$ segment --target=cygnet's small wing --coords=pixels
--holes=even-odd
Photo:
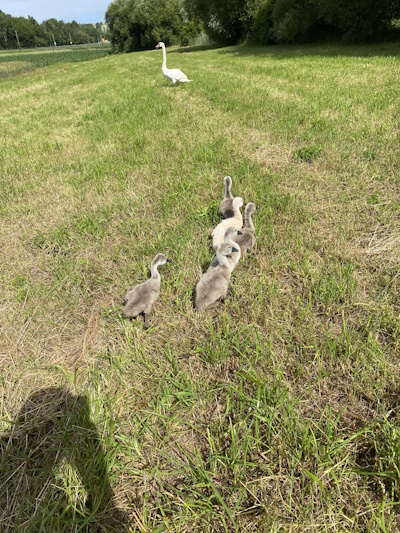
[[[143,300],[143,296],[145,292],[143,289],[145,284],[141,284],[134,287],[126,293],[124,301],[125,305],[123,311],[124,316],[129,317],[134,317],[140,314],[144,309]]]
[[[127,293],[125,298],[126,304],[123,311],[124,315],[128,317],[134,317],[143,312],[149,313],[158,296],[158,291],[154,290],[148,279],[148,281],[136,286]]]
[[[222,200],[219,206],[219,213],[222,218],[225,219],[234,217],[233,205],[232,204],[233,200],[232,199]]]
[[[140,286],[142,285],[138,285],[134,287],[127,292],[124,298],[124,304],[125,304],[130,300],[134,299],[136,294],[140,291]]]
[[[128,300],[128,301],[124,307],[123,312],[123,316],[129,318],[133,318],[139,315],[144,312],[144,307],[143,302],[134,300]]]
[[[201,311],[209,307],[222,298],[226,297],[228,286],[228,280],[223,274],[215,270],[214,271],[210,271],[203,275],[203,276],[198,283],[196,289],[196,310]]]

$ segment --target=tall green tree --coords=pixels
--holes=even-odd
[[[187,44],[188,35],[193,36],[202,30],[198,20],[191,20],[183,6],[182,0],[116,0],[109,5],[106,14],[106,20],[110,28],[112,45],[115,52],[128,52],[137,50],[153,48],[158,41],[163,40],[166,45],[182,43]]]
[[[92,24],[79,24],[75,21],[67,23],[52,18],[44,21],[40,24],[32,17],[13,17],[1,11],[0,12],[0,48],[17,48],[18,44],[15,31],[17,32],[21,48],[27,48],[39,46],[48,46],[53,45],[53,36],[58,45],[67,45],[71,41],[75,44],[98,42],[100,39],[100,34],[103,34],[100,23]]]
[[[266,0],[259,10],[254,22],[252,34],[254,40],[262,44],[271,42],[284,43],[308,41],[313,38],[329,35],[339,36],[348,41],[365,41],[373,36],[381,33],[393,19],[400,17],[400,1],[394,0]]]
[[[202,22],[206,33],[212,40],[220,44],[233,44],[244,38],[249,37],[254,19],[262,4],[262,0],[185,0],[185,7],[188,12],[198,16]]]

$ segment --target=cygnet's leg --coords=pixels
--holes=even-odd
[[[234,295],[234,291],[232,285],[230,284],[228,288],[227,293],[224,298],[223,300],[224,302],[231,299]]]
[[[144,311],[141,313],[144,319],[144,325],[143,327],[145,330],[149,328],[147,321],[147,316],[149,316]]]
[[[214,309],[222,305],[222,306],[224,305],[226,300],[229,299],[229,296],[227,295],[219,297],[211,306],[209,306],[210,309]]]

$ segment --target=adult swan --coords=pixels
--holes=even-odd
[[[159,42],[156,46],[156,48],[162,48],[163,52],[162,72],[165,77],[173,82],[174,85],[177,82],[188,82],[193,81],[188,79],[186,75],[179,69],[168,69],[166,65],[166,50],[164,42]]]

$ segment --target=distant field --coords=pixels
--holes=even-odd
[[[369,46],[234,47],[230,48],[166,50],[168,66],[182,69],[194,82],[174,87],[161,76],[161,51],[106,56],[90,62],[67,62],[67,58],[94,58],[98,51],[0,55],[0,68],[7,69],[8,57],[34,71],[0,79],[0,379],[0,530],[24,532],[126,531],[157,532],[400,532],[400,57],[398,43]],[[218,221],[217,210],[227,173],[233,178],[233,193],[255,203],[256,248],[234,270],[229,299],[217,309],[198,316],[193,308],[193,288],[213,256],[209,234]],[[161,268],[162,291],[144,331],[141,320],[128,321],[121,317],[124,292],[149,276],[149,264],[158,251],[173,260]]]
[[[40,49],[40,51],[30,50],[13,51],[8,50],[0,51],[0,78],[16,75],[33,70],[35,68],[45,67],[54,63],[79,62],[95,59],[109,55],[110,51],[110,46],[82,47],[51,49],[46,50]]]

